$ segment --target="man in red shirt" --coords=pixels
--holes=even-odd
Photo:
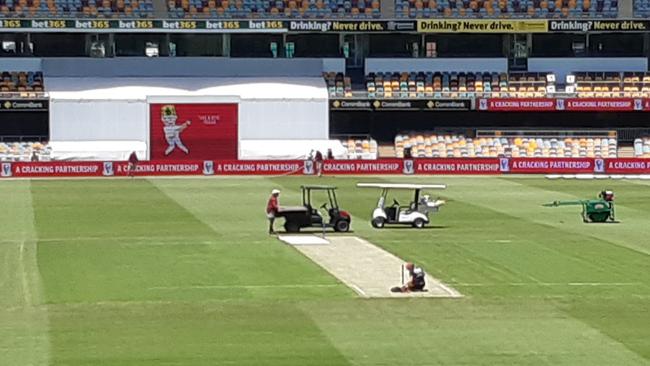
[[[130,155],[128,159],[128,176],[133,177],[134,177],[136,169],[136,166],[138,162],[138,159],[135,151],[133,151]]]
[[[279,208],[279,203],[278,198],[281,192],[277,189],[273,189],[267,203],[266,211],[267,217],[269,220],[269,234],[275,234],[274,225],[275,218],[278,212]]]

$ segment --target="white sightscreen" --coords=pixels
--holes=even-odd
[[[330,148],[334,157],[338,159],[346,159],[348,151],[339,140],[239,140],[239,159],[246,160],[271,159],[294,159],[303,160],[307,158],[312,150],[319,150],[324,156]]]
[[[50,141],[140,141],[144,142],[148,141],[148,104],[144,101],[106,100],[61,100],[53,99],[50,103]]]
[[[276,100],[242,100],[239,109],[239,140],[254,139],[264,139],[269,140],[278,139],[282,140],[299,139],[313,139],[320,140],[329,138],[329,115],[327,99],[298,100],[294,99]]]

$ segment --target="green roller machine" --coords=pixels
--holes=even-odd
[[[615,214],[614,195],[613,191],[605,190],[599,194],[597,199],[570,201],[555,201],[551,203],[545,204],[542,206],[551,207],[574,205],[582,206],[582,210],[581,214],[584,222],[588,222],[603,223],[608,221],[615,222]]]

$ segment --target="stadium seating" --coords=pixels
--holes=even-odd
[[[644,137],[642,138],[638,138],[634,140],[634,156],[638,158],[650,158],[650,137]]]
[[[340,17],[363,18],[380,18],[380,0],[168,0],[168,11],[170,16],[180,18],[313,18],[335,18]]]
[[[413,72],[409,73],[405,72],[399,73],[369,73],[366,78],[366,86],[369,98],[421,98],[425,97],[442,98],[498,97],[546,97],[546,87],[551,84],[547,79],[546,74],[536,73],[517,73],[509,75],[505,73],[483,73]]]
[[[369,138],[365,139],[353,139],[341,140],[341,142],[348,151],[347,158],[350,159],[377,159],[378,155],[378,145],[376,140]]]
[[[350,78],[345,76],[341,73],[330,72],[323,74],[327,85],[329,97],[352,97],[352,89],[351,82]]]
[[[31,72],[33,71],[25,72],[24,71],[18,72],[10,72],[6,71],[0,73],[0,95],[4,97],[15,96],[17,92],[19,95],[28,97],[44,91],[43,76],[41,72]]]
[[[120,18],[124,17],[135,18],[146,18],[153,17],[153,0],[0,0],[0,17],[72,17],[95,18]]]
[[[38,142],[12,142],[10,143],[0,142],[0,161],[8,161],[12,162],[21,161],[30,161],[33,153],[35,151],[39,161],[50,161],[51,149],[47,144]]]
[[[598,97],[602,98],[611,97],[650,97],[650,73],[639,72],[635,73],[632,72],[626,73],[606,72],[608,73],[575,73],[575,88],[576,94],[580,97]]]
[[[613,138],[587,138],[581,137],[569,138],[539,138],[515,137],[511,138],[499,137],[477,138],[473,139],[460,135],[451,134],[447,135],[431,134],[405,134],[395,136],[395,149],[397,157],[404,158],[404,148],[410,148],[413,157],[451,157],[455,158],[466,157],[597,157],[617,157],[617,141]]]
[[[634,4],[633,11],[635,17],[645,18],[650,17],[650,0],[633,0]]]
[[[395,10],[398,17],[405,18],[436,18],[440,17],[451,18],[573,18],[582,17],[593,18],[602,17],[615,18],[618,13],[618,0],[503,0],[396,0]]]

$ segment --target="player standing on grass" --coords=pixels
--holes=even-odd
[[[267,217],[269,221],[269,234],[275,234],[274,225],[275,218],[278,212],[279,208],[279,203],[278,199],[281,192],[277,189],[273,189],[267,203],[266,211]]]
[[[138,161],[138,159],[135,151],[133,151],[130,155],[128,159],[128,176],[133,178],[135,174],[136,168]]]

